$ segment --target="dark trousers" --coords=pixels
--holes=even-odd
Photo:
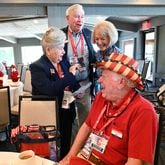
[[[60,126],[61,142],[60,158],[61,159],[69,152],[71,143],[72,130],[72,126],[75,116],[75,110],[67,109],[60,109]]]

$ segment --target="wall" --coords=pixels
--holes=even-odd
[[[158,27],[158,32],[157,47],[157,63],[156,72],[159,73],[164,73],[165,75],[165,25],[161,25],[163,26]]]

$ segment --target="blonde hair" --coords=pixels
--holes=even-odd
[[[66,41],[66,37],[65,33],[61,30],[55,27],[50,27],[44,34],[42,38],[41,44],[43,48],[44,52],[45,52],[46,47],[54,47],[64,44]]]
[[[93,30],[92,35],[92,40],[94,44],[95,42],[95,33],[97,28],[97,30],[100,29],[100,32],[101,30],[103,36],[105,36],[105,35],[109,37],[109,46],[112,46],[113,45],[117,42],[118,38],[118,33],[116,28],[113,23],[112,23],[109,21],[100,21],[96,23]]]
[[[66,16],[69,16],[71,12],[72,11],[76,9],[82,10],[84,13],[85,14],[84,10],[82,5],[78,4],[73,4],[75,5],[71,5],[71,6],[67,8],[65,15],[66,13]]]

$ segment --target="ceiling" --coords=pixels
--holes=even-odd
[[[1,39],[12,42],[14,43],[16,39],[23,38],[36,38],[40,40],[44,31],[48,28],[48,22],[47,18],[24,18],[24,20],[21,16],[21,18],[16,17],[18,18],[11,18],[6,21],[4,21],[4,18],[0,23],[0,39]]]
[[[48,21],[47,17],[41,17],[37,18],[32,16],[26,17],[0,17],[0,39],[5,40],[12,43],[16,43],[16,39],[25,38],[36,38],[40,40],[42,38],[42,34],[47,30],[48,26]],[[93,26],[99,19],[103,20],[107,18],[110,20],[114,21],[119,21],[127,23],[133,23],[135,24],[148,19],[150,18],[147,16],[114,16],[110,17],[104,16],[94,16],[96,15],[90,16],[92,15],[88,16],[88,14],[85,18],[85,24],[89,26]]]

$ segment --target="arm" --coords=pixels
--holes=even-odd
[[[63,78],[59,78],[57,73],[56,72],[54,68],[53,71],[55,71],[51,74],[50,68],[52,67],[44,65],[45,66],[40,63],[33,63],[35,64],[31,64],[30,67],[32,79],[32,84],[33,88],[41,94],[48,95],[55,95],[57,96],[62,95],[65,88],[65,87],[70,86],[76,86],[77,82],[74,75],[73,76],[72,72],[67,72]],[[43,67],[47,67],[48,68],[47,70]]]
[[[84,144],[88,137],[91,132],[91,128],[84,122],[79,131],[70,150],[68,154],[66,155],[62,161],[60,161],[60,165],[68,165],[69,163],[69,161],[72,156],[76,156],[78,152],[79,152],[81,148]]]
[[[146,163],[143,161],[142,160],[129,157],[127,163],[124,165],[152,165],[148,163]]]

